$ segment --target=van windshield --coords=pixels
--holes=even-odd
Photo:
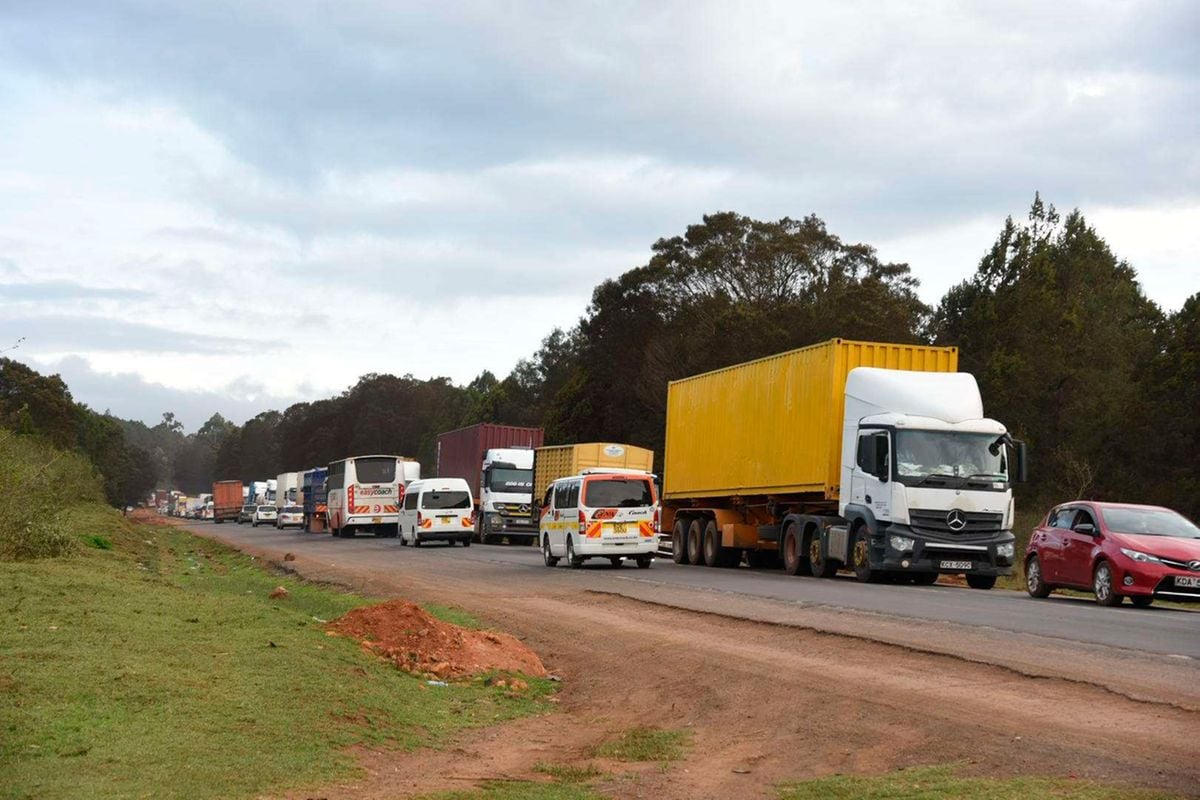
[[[631,479],[591,479],[586,481],[583,505],[589,508],[605,508],[644,507],[653,505],[653,497],[649,480],[633,478]]]
[[[471,505],[469,493],[461,491],[430,491],[424,493],[421,498],[421,508],[426,509],[438,510],[457,509],[468,509]]]
[[[389,483],[394,482],[396,473],[396,459],[392,457],[379,457],[375,458],[359,458],[354,460],[357,482],[361,484],[376,483]]]

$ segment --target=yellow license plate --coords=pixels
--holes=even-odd
[[[620,522],[612,523],[612,529],[614,534],[627,534],[627,529],[628,523]]]
[[[372,517],[372,522],[375,523],[382,523],[382,517]]]
[[[439,516],[438,518],[440,522],[445,523],[449,523],[453,521],[454,517],[452,516]]]

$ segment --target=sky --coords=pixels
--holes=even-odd
[[[817,214],[844,240],[872,244],[884,260],[909,262],[930,305],[973,270],[1009,215],[1023,217],[1036,192],[1062,210],[1079,207],[1117,254],[1136,267],[1147,296],[1172,311],[1200,287],[1200,7],[1193,2],[702,2],[227,2],[3,0],[0,4],[0,349],[42,371],[61,373],[79,402],[151,423],[169,409],[192,431],[215,411],[240,422],[260,411],[339,393],[370,371],[467,381],[486,369],[502,377],[553,329],[579,320],[597,283],[647,262],[654,240],[681,233],[705,214],[728,209],[766,220]]]

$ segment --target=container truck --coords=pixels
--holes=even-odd
[[[399,506],[403,499],[405,487],[412,481],[420,478],[420,464],[412,459],[391,455],[365,455],[339,460],[329,464],[326,478],[327,494],[327,516],[330,529],[334,537],[352,537],[358,532],[371,532],[380,537],[396,537],[398,529]]]
[[[471,488],[475,503],[474,541],[485,542],[503,536],[512,541],[535,542],[538,535],[532,515],[532,484],[533,448],[543,446],[544,429],[483,423],[447,432],[437,436],[436,469],[438,477],[463,478]]]
[[[296,505],[298,501],[297,495],[299,486],[299,480],[301,473],[297,472],[280,473],[275,481],[276,487],[273,503],[277,509],[283,507]]]
[[[535,499],[533,517],[535,524],[539,521],[541,510],[548,505],[548,492],[552,483],[557,479],[581,474],[585,469],[606,468],[650,473],[653,467],[654,451],[626,444],[612,443],[585,443],[536,448],[534,453],[533,484],[533,495]]]
[[[327,493],[326,486],[327,468],[322,467],[305,471],[302,476],[302,505],[304,517],[303,529],[307,532],[322,532],[326,529],[327,521]]]
[[[243,487],[240,480],[226,480],[214,482],[213,487],[213,517],[214,523],[219,524],[227,520],[236,521],[242,505]]]
[[[1025,477],[1025,446],[1013,440],[1002,423],[984,417],[978,385],[972,375],[957,372],[957,348],[834,340],[673,382],[668,386],[662,527],[670,532],[675,562],[720,567],[738,566],[744,554],[752,567],[780,562],[787,573],[831,577],[840,569],[851,569],[860,581],[903,579],[930,585],[943,573],[964,574],[971,588],[991,589],[998,576],[1012,574],[1014,559],[1012,483]]]

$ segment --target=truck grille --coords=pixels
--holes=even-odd
[[[949,512],[945,510],[931,510],[911,509],[909,512],[911,525],[915,530],[947,535],[975,535],[997,533],[1001,530],[1003,515],[998,513],[971,512]],[[949,517],[952,513],[956,515],[956,521]]]

